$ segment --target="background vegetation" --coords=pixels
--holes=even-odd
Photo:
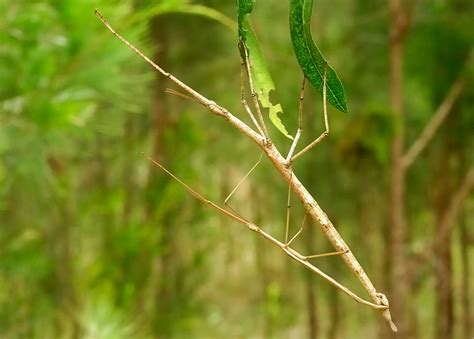
[[[236,33],[228,18],[235,19],[235,1],[136,0],[0,1],[0,308],[0,338],[385,338],[390,335],[378,313],[356,303],[296,265],[246,229],[197,202],[142,155],[148,153],[209,198],[220,203],[260,155],[258,150],[228,125],[191,102],[164,92],[170,85],[116,39],[94,18],[93,11],[97,6],[121,33],[156,59],[160,65],[245,120],[240,103],[240,67]],[[468,56],[472,48],[474,4],[469,0],[422,1],[399,18],[412,21],[403,38],[403,89],[394,105],[392,64],[394,39],[390,39],[390,1],[317,1],[313,29],[317,42],[344,82],[350,110],[349,115],[330,109],[331,137],[294,165],[298,174],[334,222],[378,288],[394,303],[393,316],[402,331],[400,338],[473,338],[474,196],[469,195],[467,175],[474,162],[473,65]],[[285,113],[282,118],[290,131],[295,131],[301,74],[293,54],[288,29],[288,1],[258,1],[252,19],[270,67]],[[262,163],[234,198],[233,207],[279,238],[283,238],[287,187],[268,163]],[[397,173],[394,140],[402,140],[403,150],[412,145],[461,75],[465,82],[442,126],[402,179],[405,228],[393,223],[393,193],[393,173]],[[308,88],[305,104],[303,143],[313,140],[323,129],[321,96]],[[313,253],[331,250],[317,224],[309,226],[297,246]],[[362,290],[337,257],[318,261],[318,266],[358,292]],[[299,227],[303,214],[301,206],[292,207],[292,229]],[[287,148],[290,143],[271,126],[271,135],[279,146]]]

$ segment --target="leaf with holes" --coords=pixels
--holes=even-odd
[[[267,63],[260,48],[258,41],[249,20],[249,14],[253,11],[254,0],[237,0],[238,14],[238,23],[239,47],[242,60],[246,61],[246,55],[249,58],[250,72],[255,90],[258,96],[261,106],[268,109],[270,119],[277,129],[287,137],[292,139],[278,115],[283,112],[281,104],[273,104],[270,98],[270,93],[275,90],[275,86],[269,71]]]
[[[348,111],[343,85],[336,73],[327,63],[321,52],[313,40],[311,29],[311,21],[313,5],[313,0],[291,0],[289,24],[290,24],[290,32],[294,50],[299,64],[305,76],[314,87],[322,93],[323,89],[324,73],[326,70],[327,101],[340,111],[344,112]]]

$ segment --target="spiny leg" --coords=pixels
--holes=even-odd
[[[264,132],[263,131],[257,121],[246,100],[244,97],[244,70],[245,66],[243,62],[241,62],[241,67],[240,76],[241,80],[240,83],[241,99],[241,103],[249,116],[256,127],[258,131],[261,136],[265,136]],[[192,101],[199,103],[198,100],[190,96],[170,88],[166,88],[168,89],[165,89],[165,93],[171,94]]]
[[[198,200],[214,208],[219,212],[232,219],[242,224],[247,226],[251,230],[260,233],[273,242],[278,244],[276,240],[266,233],[261,230],[257,225],[249,221],[249,220],[237,213],[233,213],[221,207],[210,200],[206,198],[197,191],[188,185],[172,173],[157,161],[150,157],[147,158],[161,169],[173,179],[183,186],[193,196]]]
[[[330,256],[342,255],[348,252],[346,251],[340,251],[304,256],[296,252],[292,249],[290,247],[291,244],[303,231],[307,215],[307,213],[305,213],[300,229],[296,233],[288,242],[289,232],[290,219],[291,205],[291,179],[294,172],[291,172],[290,177],[290,181],[288,189],[287,204],[286,225],[285,232],[285,236],[284,247],[289,249],[297,255],[303,260],[325,257]]]
[[[311,259],[325,257],[331,256],[335,256],[342,255],[348,252],[348,250],[344,250],[346,251],[340,251],[324,253],[320,254],[305,256],[305,259]]]
[[[303,260],[307,260],[317,258],[332,256],[341,255],[346,253],[349,251],[334,251],[336,252],[331,252],[325,253],[306,256],[301,255],[301,254],[295,252],[295,255],[297,255]],[[300,229],[297,232],[288,242],[285,238],[285,241],[284,246],[290,250],[295,251],[290,248],[291,243],[302,233],[304,228],[307,215],[307,213],[305,213]]]
[[[247,76],[249,84],[251,94],[254,106],[257,113],[258,118],[265,137],[268,139],[269,137],[263,117],[259,103],[258,96],[257,92],[255,91],[251,72],[251,64],[249,59],[247,47],[246,49],[245,45],[241,47],[245,57],[245,63],[247,72]]]
[[[291,180],[293,175],[292,171],[290,175],[290,180],[288,188],[287,203],[286,225],[285,230],[285,240],[284,244],[285,248],[289,248],[290,244],[301,234],[304,228],[305,223],[307,215],[307,213],[305,213],[302,223],[300,228],[294,236],[288,241],[289,235],[290,216],[291,210]],[[304,257],[300,255],[302,258]]]
[[[286,164],[291,171],[289,185],[288,185],[287,208],[286,222],[285,237],[285,246],[289,246],[288,237],[289,233],[289,229],[291,206],[291,181],[293,174],[291,167],[291,163],[292,157],[302,133],[302,118],[304,98],[304,94],[306,79],[307,78],[303,77],[300,94],[299,106],[298,115],[298,129],[288,154],[286,158]],[[297,234],[290,242],[294,240],[298,234],[302,232],[303,225],[300,230]],[[305,221],[306,214],[304,219]],[[304,220],[303,223],[304,226]]]
[[[195,198],[208,205],[212,207],[218,211],[240,223],[245,224],[243,225],[247,225],[250,223],[246,219],[240,216],[234,214],[224,209],[218,205],[211,201],[207,199],[198,192],[185,183],[168,170],[162,165],[150,157],[148,159],[160,168],[167,174],[172,178],[179,183],[189,191]]]
[[[286,158],[286,162],[288,166],[290,166],[293,155],[303,130],[302,127],[302,117],[304,101],[304,94],[306,79],[304,76],[301,87],[299,102],[298,119],[298,129],[288,154]]]
[[[293,173],[292,171],[291,171],[289,183],[288,187],[287,204],[286,222],[285,237],[285,242],[283,242],[287,245],[288,244],[289,226],[290,222],[291,204],[291,181]]]
[[[303,80],[300,96],[300,102],[298,116],[298,130],[290,150],[286,159],[287,165],[291,168],[292,161],[304,154],[328,136],[329,132],[329,128],[327,110],[327,88],[326,84],[327,78],[327,63],[325,66],[323,81],[323,111],[324,115],[325,131],[314,141],[297,154],[293,156],[297,144],[302,132],[302,117],[304,97],[305,77]],[[285,246],[288,248],[293,241],[302,233],[304,226],[307,214],[305,214],[302,225],[296,234],[288,242],[289,217],[291,182],[289,186],[287,209],[288,207],[287,216],[287,220],[285,238]],[[305,260],[330,256],[342,255],[348,252],[346,251],[337,251],[335,252],[331,252],[306,256],[300,256]],[[292,176],[292,171],[290,176]]]
[[[251,230],[258,233],[263,237],[282,249],[286,253],[291,257],[299,262],[304,264],[314,272],[329,281],[340,289],[344,291],[352,297],[360,302],[363,302],[367,304],[372,305],[371,303],[365,301],[339,283],[329,276],[325,274],[311,264],[307,263],[308,259],[326,256],[342,254],[347,252],[335,252],[309,256],[304,256],[295,250],[289,247],[291,243],[302,231],[306,217],[306,214],[300,229],[294,237],[287,243],[282,243],[253,223],[241,216],[228,211],[207,199],[198,192],[185,183],[152,158],[148,157],[148,159],[158,166],[166,173],[183,186],[197,199],[215,209],[220,213],[246,226]],[[373,304],[377,307],[381,306]]]
[[[336,252],[331,252],[319,254],[305,256],[298,254],[299,255],[301,259],[306,260],[317,258],[332,256],[341,255],[346,253],[349,251],[334,251]],[[285,247],[291,249],[290,246],[293,241],[302,233],[304,228],[307,215],[307,213],[305,213],[300,229],[297,232],[287,243],[285,240]]]
[[[305,223],[307,215],[307,213],[305,213],[302,223],[301,227],[300,228],[297,232],[289,241],[285,242],[285,244],[288,248],[294,240],[301,234],[304,228]]]
[[[166,88],[165,91],[165,93],[174,95],[188,100],[192,101],[196,103],[198,103],[197,99],[194,98],[190,96],[175,90],[170,88]]]
[[[224,205],[228,207],[230,209],[235,213],[238,214],[235,209],[231,207],[229,203],[228,203],[230,199],[240,186],[250,175],[260,163],[262,159],[263,155],[263,152],[261,152],[261,153],[258,160],[257,161],[252,167],[238,183],[229,194],[224,201]]]
[[[302,150],[296,154],[291,158],[290,162],[295,160],[305,153],[307,152],[318,144],[323,140],[329,135],[329,127],[327,111],[327,90],[326,86],[327,78],[327,64],[326,64],[324,72],[323,83],[323,110],[324,116],[325,130],[319,137],[307,146]]]
[[[241,61],[240,80],[241,101],[241,103],[249,116],[253,123],[259,131],[260,135],[265,136],[264,132],[257,121],[246,100],[244,96],[244,70],[246,66],[245,67],[244,61]]]

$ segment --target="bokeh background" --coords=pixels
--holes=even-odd
[[[240,66],[235,27],[235,2],[214,0],[130,0],[0,1],[0,338],[391,338],[386,323],[376,311],[355,302],[293,262],[248,229],[204,206],[144,157],[150,155],[211,200],[221,202],[259,157],[258,148],[224,122],[193,102],[164,91],[176,88],[111,35],[92,13],[98,7],[114,27],[171,73],[247,121],[240,103]],[[331,137],[296,163],[294,170],[328,214],[376,285],[392,302],[392,314],[402,333],[393,338],[473,339],[474,198],[472,194],[474,153],[473,64],[469,57],[473,42],[474,3],[468,0],[400,1],[404,11],[395,20],[388,7],[397,1],[334,0],[316,2],[313,29],[316,41],[345,84],[350,111],[347,115],[330,108]],[[289,1],[258,1],[252,20],[276,83],[276,96],[285,109],[282,119],[290,131],[295,131],[301,74],[292,51],[287,22]],[[284,238],[287,187],[267,159],[263,161],[231,200],[234,208],[275,236]],[[445,99],[452,98],[448,115],[426,147],[409,168],[401,172],[395,143],[405,151],[414,143]],[[323,132],[321,95],[307,87],[302,146]],[[311,223],[294,245],[306,254],[332,251],[319,226]],[[317,260],[316,265],[361,295],[365,293],[338,257]],[[304,209],[293,200],[291,231],[298,230]],[[268,124],[275,143],[285,151],[291,144]],[[390,33],[396,21],[401,29],[399,40]],[[393,60],[402,60],[402,68],[389,72]],[[402,47],[398,57],[393,55],[394,43]],[[397,94],[392,89],[399,83],[404,89]],[[454,98],[450,90],[462,83]],[[398,187],[406,192],[393,199]]]

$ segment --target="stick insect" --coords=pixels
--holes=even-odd
[[[253,104],[257,112],[257,119],[241,93],[241,100],[244,108],[257,128],[258,132],[254,130],[227,110],[201,94],[174,76],[163,69],[115,31],[96,9],[96,14],[103,23],[114,35],[159,72],[190,95],[179,95],[198,102],[214,114],[223,118],[231,125],[259,145],[281,174],[289,184],[289,190],[291,194],[291,189],[298,194],[299,199],[305,204],[306,214],[310,214],[312,219],[319,222],[328,238],[339,251],[335,252],[304,256],[290,246],[297,237],[301,235],[305,222],[305,218],[300,228],[293,237],[289,238],[289,214],[290,208],[288,202],[285,234],[285,242],[279,241],[261,228],[229,207],[228,201],[238,187],[250,174],[259,163],[261,158],[238,184],[225,201],[225,208],[209,200],[174,175],[160,164],[151,158],[150,160],[183,186],[196,198],[226,216],[246,226],[280,248],[286,254],[348,295],[356,301],[381,311],[383,316],[395,332],[396,328],[391,319],[388,301],[384,294],[378,292],[357,260],[330,221],[314,199],[297,178],[291,168],[292,162],[317,145],[329,134],[329,127],[327,115],[326,90],[326,71],[324,72],[323,95],[323,110],[326,130],[315,140],[298,153],[294,154],[302,132],[303,90],[300,96],[300,104],[298,116],[298,130],[286,158],[283,157],[272,143],[265,127],[258,100],[258,95],[255,91],[249,75],[249,71],[251,66],[247,57],[242,63],[246,67]],[[371,297],[373,302],[363,299],[312,264],[309,260],[315,258],[324,257],[331,255],[341,255],[349,268],[357,277]],[[289,193],[288,201],[292,198]],[[304,91],[304,82],[302,87]]]
[[[184,182],[161,164],[149,156],[149,160],[157,166],[174,180],[184,187],[190,194],[198,200],[214,209],[219,213],[247,227],[280,248],[285,253],[294,260],[300,263],[329,282],[360,303],[366,304],[379,309],[385,308],[385,306],[368,302],[360,297],[312,264],[308,260],[318,258],[342,255],[348,251],[337,251],[325,253],[308,255],[303,255],[290,246],[303,232],[307,217],[307,212],[304,216],[299,230],[290,238],[289,236],[291,205],[291,185],[288,186],[285,231],[285,242],[280,241],[236,211],[229,203],[230,199],[243,183],[259,165],[263,157],[263,151],[256,162],[231,191],[224,201],[224,208],[214,202],[208,199],[196,190]],[[302,121],[304,98],[304,94],[306,79],[302,80],[298,112],[298,128],[296,134],[286,158],[287,165],[290,169],[293,161],[300,156],[313,148],[328,136],[329,132],[329,127],[327,114],[326,91],[326,73],[325,71],[323,83],[323,110],[325,126],[325,130],[321,135],[295,155],[294,154],[303,130],[302,125]],[[241,76],[241,102],[245,110],[256,127],[262,135],[268,137],[266,130],[260,125],[263,121],[263,117],[257,119],[245,99],[244,92],[244,69],[251,66],[247,58],[247,67],[242,63]],[[258,102],[258,95],[255,91],[251,80],[249,80],[249,85],[252,98],[255,98],[252,103],[256,108],[258,116],[262,116]],[[178,95],[193,100],[193,99],[181,93],[171,90],[167,90],[168,93]],[[247,78],[252,78],[247,71]]]

